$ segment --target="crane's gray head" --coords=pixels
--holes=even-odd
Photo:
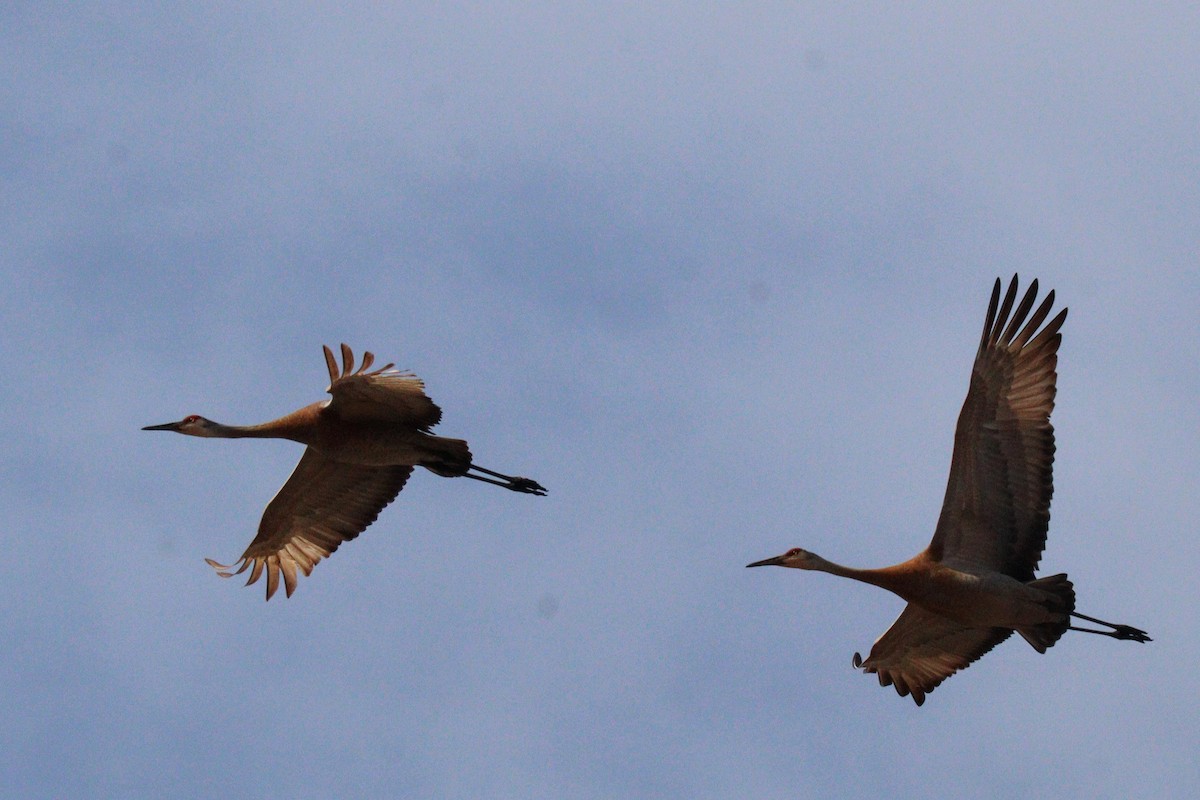
[[[211,437],[216,436],[215,428],[217,424],[198,415],[189,415],[181,421],[143,427],[142,430],[155,431],[159,430],[176,432],[187,435],[203,437]]]
[[[784,554],[749,564],[746,567],[777,566],[804,569],[817,569],[822,560],[811,552],[798,548],[792,548]]]

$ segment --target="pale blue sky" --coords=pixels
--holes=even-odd
[[[6,479],[0,486],[5,561],[0,568],[0,780],[11,797],[101,797],[926,798],[931,778],[957,796],[1186,797],[1200,789],[1196,523],[1200,265],[1200,13],[1183,5],[914,6],[818,4],[491,5],[225,4],[8,4],[0,12],[0,304]],[[1016,272],[1053,290],[1070,309],[1060,359],[1056,493],[1044,570],[1071,572],[1083,611],[1150,630],[1152,646],[1070,635],[1044,656],[1012,640],[937,689],[922,709],[850,668],[903,606],[884,592],[823,576],[742,566],[799,544],[841,562],[874,567],[907,558],[928,543],[943,493],[954,426],[993,278]],[[438,432],[469,439],[480,464],[537,478],[552,491],[544,500],[419,473],[368,532],[319,567],[286,602],[214,577],[202,558],[236,559],[300,452],[288,442],[204,442],[137,430],[196,412],[230,424],[263,421],[320,398],[327,381],[319,346],[343,341],[417,372],[446,414]]]

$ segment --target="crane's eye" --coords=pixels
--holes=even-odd
[[[189,415],[182,421],[186,424],[192,424],[198,422],[201,418],[197,415]]]

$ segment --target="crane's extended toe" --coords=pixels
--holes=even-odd
[[[1114,638],[1125,640],[1131,640],[1143,643],[1154,641],[1146,634],[1146,632],[1128,625],[1116,625],[1113,632]]]
[[[537,482],[528,478],[518,476],[512,478],[507,487],[511,490],[524,493],[528,493],[540,496],[546,496],[547,490]]]

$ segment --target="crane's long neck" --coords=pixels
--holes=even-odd
[[[261,424],[244,426],[226,425],[210,421],[207,427],[208,435],[218,438],[280,438],[309,444],[313,437],[317,409],[304,408],[280,418]]]
[[[272,427],[270,423],[246,426],[228,425],[217,423],[213,423],[207,427],[207,435],[214,438],[285,438],[289,439],[294,437],[288,435],[285,431]]]
[[[913,593],[911,583],[907,578],[912,575],[914,564],[920,557],[894,566],[874,569],[862,569],[849,567],[812,555],[811,565],[807,568],[877,586],[910,600]]]

